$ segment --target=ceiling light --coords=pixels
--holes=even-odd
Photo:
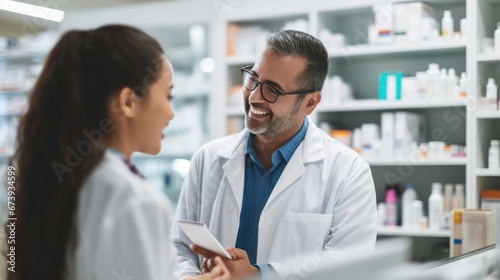
[[[64,18],[64,12],[60,10],[53,9],[35,5],[15,1],[7,0],[0,0],[0,9],[12,12],[30,16],[57,22],[61,22]]]

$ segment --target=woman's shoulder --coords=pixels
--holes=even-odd
[[[171,207],[170,206],[166,197],[159,187],[154,186],[130,171],[128,167],[119,157],[108,152],[92,173],[84,184],[81,193],[82,198],[91,199],[101,205],[106,205],[106,209],[115,208],[120,208],[132,205],[139,205],[143,204],[151,207],[155,206],[159,208]],[[100,202],[101,199],[105,199],[106,201]]]

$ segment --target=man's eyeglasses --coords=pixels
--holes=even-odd
[[[292,92],[283,92],[274,86],[266,82],[259,82],[258,78],[250,71],[253,66],[246,66],[241,68],[242,76],[242,82],[244,88],[250,91],[255,90],[260,84],[260,92],[263,99],[270,103],[275,103],[280,95],[306,94],[317,91],[313,89],[309,90],[304,90]]]

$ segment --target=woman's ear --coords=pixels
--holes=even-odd
[[[314,93],[308,94],[306,98],[307,98],[305,108],[308,115],[312,113],[321,100],[321,95],[320,91],[315,91]]]
[[[131,118],[136,114],[136,109],[137,111],[139,99],[135,94],[130,88],[126,87],[121,90],[118,94],[114,102],[116,105],[112,106],[115,111],[117,109],[124,117]]]

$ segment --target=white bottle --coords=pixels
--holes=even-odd
[[[428,98],[435,98],[439,95],[440,85],[440,76],[439,65],[435,63],[430,63],[427,71],[426,80],[426,94]]]
[[[462,28],[460,28],[462,40],[465,41],[467,37],[467,18],[464,18],[460,20],[460,27]]]
[[[429,206],[428,204],[429,209],[428,214],[429,212],[429,228],[432,230],[439,230],[441,227],[441,221],[443,213],[443,204],[442,187],[442,183],[432,183],[432,193],[429,197]]]
[[[442,20],[442,37],[445,38],[449,39],[453,35],[454,29],[454,24],[452,16],[450,11],[449,10],[445,10],[444,13]]]
[[[452,210],[458,209],[462,209],[465,207],[464,202],[464,185],[462,184],[456,184],[455,187],[455,193],[453,197],[453,201]]]
[[[491,169],[500,169],[500,141],[498,140],[491,140],[491,143],[489,148],[488,157],[488,168]]]
[[[410,228],[412,223],[412,202],[417,199],[417,194],[412,183],[408,183],[404,192],[402,196],[402,226],[405,228]]]
[[[419,229],[421,228],[420,223],[421,225],[421,220],[423,216],[423,205],[422,201],[418,200],[414,200],[411,204],[411,223],[410,228],[413,229]]]
[[[459,83],[460,93],[459,97],[464,98],[468,97],[467,96],[467,77],[465,72],[463,72],[462,71],[461,76]]]
[[[486,88],[486,97],[488,101],[488,108],[497,110],[497,101],[498,103],[497,96],[497,86],[496,86],[494,78],[490,77],[488,80],[488,82]]]
[[[458,79],[454,68],[449,68],[448,70],[447,85],[447,89],[448,91],[446,95],[448,97],[456,97],[458,94]]]
[[[497,28],[494,33],[494,46],[495,54],[500,54],[500,22],[497,22]]]
[[[445,229],[449,229],[450,227],[450,214],[452,209],[453,201],[453,184],[447,184],[445,185],[444,198],[443,211],[442,228]]]
[[[444,68],[442,68],[440,72],[440,78],[439,82],[440,86],[439,93],[439,97],[443,98],[447,96],[448,90],[448,79],[447,70]]]
[[[453,184],[447,184],[445,185],[444,200],[443,209],[444,213],[448,213],[452,211],[453,201]]]

